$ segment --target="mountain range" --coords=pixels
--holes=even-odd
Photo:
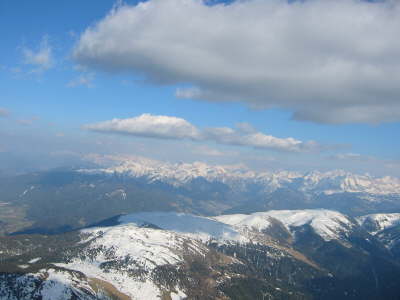
[[[221,299],[400,299],[400,180],[392,177],[377,178],[367,174],[359,175],[341,171],[300,173],[287,171],[271,172],[256,172],[241,166],[212,166],[202,163],[167,163],[137,157],[115,165],[98,165],[92,168],[55,169],[2,178],[0,185],[0,300],[74,300]]]
[[[0,299],[15,300],[47,299],[51,300],[128,299],[351,299],[398,299],[400,288],[398,281],[400,274],[400,237],[393,238],[393,232],[400,233],[400,214],[371,215],[353,218],[332,210],[316,209],[312,210],[277,210],[247,214],[222,215],[213,217],[207,217],[175,212],[145,212],[116,216],[80,230],[56,235],[18,235],[0,238]]]
[[[81,170],[82,172],[104,174],[119,174],[135,178],[145,178],[150,182],[161,182],[169,184],[176,187],[183,186],[198,178],[202,178],[209,182],[218,182],[226,184],[233,188],[245,188],[247,184],[261,184],[266,192],[272,192],[284,187],[293,187],[300,191],[308,193],[323,193],[327,195],[346,192],[353,193],[363,193],[377,195],[400,194],[400,179],[388,176],[380,178],[374,177],[368,174],[361,175],[353,174],[349,172],[338,170],[323,173],[323,172],[316,171],[305,173],[287,171],[267,172],[258,172],[252,171],[243,166],[212,166],[201,162],[187,163],[177,163],[173,164],[140,157],[133,159],[124,161],[118,165],[106,168],[91,169]]]
[[[240,166],[212,166],[199,162],[191,164],[183,163],[173,164],[141,158],[126,161],[114,166],[90,168],[60,169],[30,173],[2,179],[0,183],[0,207],[1,235],[16,232],[54,233],[82,227],[116,215],[145,211],[175,211],[209,216],[219,214],[249,213],[277,209],[310,209],[321,208],[335,210],[354,217],[376,213],[395,213],[400,211],[400,179],[391,177],[377,178],[367,174],[359,175],[341,171],[300,173],[287,171],[271,172],[256,172]]]

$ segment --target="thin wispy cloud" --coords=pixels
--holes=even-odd
[[[183,140],[202,141],[211,141],[223,145],[244,146],[259,149],[266,149],[279,151],[296,152],[310,152],[321,151],[324,147],[313,141],[304,142],[291,137],[285,138],[279,138],[256,131],[250,124],[240,123],[237,128],[222,127],[201,129],[182,118],[145,114],[136,117],[124,119],[114,119],[84,126],[85,129],[98,132],[107,133],[121,134],[142,137]]]
[[[30,126],[34,124],[38,119],[39,121],[39,117],[34,116],[34,117],[23,119],[19,119],[18,118],[17,123],[23,126]]]
[[[53,50],[50,44],[47,36],[44,36],[41,41],[39,47],[33,49],[26,47],[22,48],[23,59],[23,63],[32,67],[30,72],[35,73],[40,73],[45,71],[53,67],[54,65]]]
[[[196,155],[209,156],[218,157],[226,155],[230,155],[232,154],[231,152],[229,153],[212,148],[206,145],[200,145],[192,148],[192,153]]]
[[[361,155],[362,154],[354,153],[341,153],[337,154],[330,156],[330,158],[338,160],[346,160],[353,161],[355,160],[360,161],[369,159],[369,157]]]
[[[216,101],[240,101],[255,109],[278,108],[292,112],[293,119],[325,123],[375,123],[400,120],[400,74],[398,66],[400,59],[400,43],[395,37],[400,35],[400,3],[396,1],[328,1],[322,0],[293,2],[284,0],[264,1],[235,1],[228,5],[208,5],[202,1],[190,0],[152,0],[134,5],[122,5],[114,9],[109,15],[82,34],[73,52],[74,59],[80,64],[91,68],[114,72],[140,74],[157,84],[192,84],[192,88],[179,87],[176,92],[176,97]]]
[[[88,88],[92,88],[94,87],[94,83],[93,83],[95,76],[93,73],[84,73],[86,74],[82,74],[68,82],[67,87],[76,87],[83,86]]]

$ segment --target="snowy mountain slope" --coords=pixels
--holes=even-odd
[[[396,283],[400,274],[400,266],[385,258],[386,253],[370,242],[375,239],[370,235],[358,235],[366,241],[348,239],[345,246],[342,241],[360,228],[357,222],[335,211],[319,210],[274,210],[246,215],[242,214],[207,217],[171,212],[155,212],[137,213],[118,216],[82,230],[52,236],[25,235],[0,238],[0,300],[27,300],[45,299],[66,300],[90,300],[215,299],[261,299],[266,292],[274,299],[282,300],[313,299],[337,299],[337,295],[345,295],[342,299],[389,299],[400,292]],[[292,235],[294,239],[275,239],[274,234],[277,226]],[[380,289],[368,283],[374,282],[374,275],[380,278]],[[308,235],[304,228],[310,228],[315,234]],[[344,293],[349,290],[348,282],[352,282],[350,295]],[[298,234],[302,236],[300,242],[295,240]],[[374,273],[363,271],[374,268]]]
[[[56,243],[51,243],[47,246],[44,239],[37,241],[34,235],[30,244],[25,237],[13,244],[17,249],[0,258],[0,300],[23,300],[41,298],[51,300],[69,300],[76,299],[83,300],[108,299],[122,300],[129,299],[140,300],[173,299],[178,300],[186,297],[182,283],[188,275],[185,269],[191,260],[201,259],[205,260],[210,254],[210,249],[199,240],[190,238],[183,234],[155,228],[137,226],[130,221],[119,225],[104,227],[94,227],[66,234],[75,236],[68,245],[63,244],[64,236],[59,237],[63,240],[58,241],[56,236],[51,236],[51,241],[56,238]],[[234,258],[224,257],[222,265],[236,262]],[[213,254],[213,260],[219,261],[220,255]],[[13,270],[9,276],[3,270]],[[21,272],[30,272],[22,276],[17,275]],[[52,253],[58,253],[57,257]],[[28,244],[23,247],[24,242]]]
[[[184,263],[184,255],[204,255],[208,251],[206,247],[198,242],[170,231],[139,227],[130,222],[116,226],[86,229],[81,232],[84,239],[81,243],[86,244],[78,257],[74,257],[67,263],[58,263],[57,266],[83,272],[87,277],[96,278],[108,282],[115,286],[119,291],[133,299],[155,299],[161,297],[162,291],[152,280],[154,270],[158,267],[166,265],[176,265]],[[176,293],[184,295],[177,286]],[[135,277],[129,276],[129,274],[139,274]]]
[[[314,210],[275,210],[255,213],[248,215],[242,214],[228,215],[224,215],[212,217],[205,217],[188,214],[171,212],[150,212],[136,213],[123,216],[119,218],[118,222],[125,225],[132,224],[139,226],[155,226],[162,229],[179,233],[189,237],[206,243],[214,241],[221,243],[228,242],[233,242],[246,243],[250,241],[248,236],[245,235],[243,229],[245,228],[258,231],[264,231],[272,225],[273,220],[277,220],[283,224],[289,232],[296,228],[308,224],[313,228],[315,232],[327,241],[347,236],[350,231],[358,225],[342,214],[334,211],[321,209]]]
[[[392,213],[390,214],[372,214],[356,218],[360,225],[362,226],[366,229],[373,234],[379,233],[378,232],[386,229],[400,224],[400,213]]]
[[[363,228],[369,232],[383,244],[391,252],[394,257],[400,261],[400,213],[391,213],[387,214],[372,214],[364,216],[358,217],[357,221]]]
[[[119,222],[122,224],[127,224],[132,223],[141,226],[148,224],[157,226],[162,229],[179,233],[194,239],[200,240],[203,242],[218,241],[216,242],[232,241],[244,243],[250,241],[230,226],[216,220],[210,218],[189,214],[170,212],[144,212],[142,213],[138,213],[126,215],[119,218]]]
[[[85,288],[91,278],[110,284],[121,293],[133,299],[158,299],[167,293],[177,299],[183,299],[186,292],[179,287],[179,281],[172,281],[171,285],[161,286],[154,280],[163,267],[172,267],[177,270],[187,263],[187,257],[206,257],[210,252],[207,244],[217,242],[220,246],[236,247],[237,243],[245,245],[251,242],[251,235],[247,235],[231,226],[213,218],[170,212],[150,212],[131,214],[122,216],[117,219],[117,225],[105,227],[92,227],[80,231],[79,250],[66,255],[64,262],[53,262],[54,266],[63,270],[70,270],[66,273],[61,271],[41,270],[35,274],[36,277],[51,272],[54,276],[58,276],[60,280],[47,280],[41,285],[48,286],[48,290],[42,290],[42,296],[53,295],[56,300],[59,294],[61,299],[66,299],[76,289],[80,290]],[[289,251],[283,251],[278,247],[272,247],[268,252],[271,260],[287,256],[292,257]],[[84,286],[75,287],[74,280],[68,272],[84,274]],[[225,258],[226,263],[235,263],[235,258]],[[34,264],[41,261],[35,258],[28,260]],[[88,286],[87,290],[94,295],[93,289]]]
[[[295,186],[300,191],[310,193],[323,193],[327,195],[346,192],[351,193],[362,193],[380,195],[400,194],[400,179],[391,177],[376,178],[367,174],[363,175],[354,174],[340,170],[322,173],[317,171],[304,174],[297,172],[282,171],[276,172],[254,172],[242,166],[212,166],[201,162],[172,164],[138,157],[136,159],[126,160],[116,166],[99,169],[89,169],[79,171],[89,173],[120,174],[137,178],[147,178],[150,182],[154,182],[158,181],[167,183],[177,187],[181,186],[197,178],[203,178],[210,182],[218,181],[237,189],[245,189],[247,184],[261,184],[266,192],[271,192],[282,187]]]
[[[244,263],[236,258],[236,252],[249,247],[247,251],[251,253],[251,244],[249,239],[231,226],[210,218],[178,213],[140,213],[122,216],[117,219],[118,223],[111,226],[91,227],[78,232],[79,242],[72,244],[70,249],[66,251],[61,259],[50,258],[50,268],[46,263],[47,258],[34,253],[23,259],[18,259],[17,269],[23,271],[22,264],[27,264],[27,270],[32,273],[19,278],[13,287],[28,295],[20,300],[30,299],[36,294],[44,299],[73,299],[74,294],[80,299],[107,299],[109,294],[105,293],[103,298],[98,295],[98,290],[92,287],[93,281],[107,284],[129,299],[147,300],[158,299],[183,299],[189,294],[199,292],[190,288],[191,284],[197,284],[199,279],[186,281],[191,276],[196,276],[197,269],[210,274],[202,278],[199,282],[207,282],[206,294],[212,292],[218,294],[217,287],[236,277],[240,269],[245,268]],[[275,260],[287,259],[291,264],[301,264],[309,272],[322,273],[306,260],[294,257],[290,251],[284,251],[280,248],[260,244],[258,252],[264,251],[270,261],[269,266],[273,266]],[[209,247],[212,243],[216,249],[223,246],[223,252],[235,251],[230,257]],[[25,286],[46,286],[46,289],[32,290],[22,287]],[[23,250],[16,250],[17,255],[24,255],[24,251],[30,251],[28,247]],[[229,299],[216,297],[198,297],[198,299]],[[81,297],[79,293],[86,290],[88,295]],[[11,288],[3,282],[4,290],[10,290]],[[77,280],[77,274],[81,274],[81,280]],[[195,262],[196,269],[189,266]],[[42,278],[37,283],[34,278]],[[50,272],[56,280],[49,277]],[[37,265],[39,270],[33,271]],[[52,253],[55,249],[48,248]]]
[[[8,278],[8,280],[14,281],[14,285],[6,284],[6,280],[2,278],[5,275],[0,275],[0,300],[27,300],[31,299],[54,300],[76,299],[85,300],[91,300],[95,299],[104,300],[112,300],[111,296],[104,292],[98,289],[86,279],[75,272],[54,268],[50,268],[46,269],[43,269],[37,272],[25,274],[25,275],[12,278]]]
[[[344,215],[334,211],[319,209],[314,210],[276,210],[265,212],[260,212],[247,215],[242,214],[230,215],[226,215],[215,217],[218,220],[224,223],[232,225],[236,227],[244,227],[253,228],[257,230],[266,230],[271,224],[271,218],[279,220],[289,231],[293,232],[295,228],[308,224],[312,227],[315,232],[327,241],[334,239],[339,239],[344,236],[347,236],[351,231],[355,224]]]

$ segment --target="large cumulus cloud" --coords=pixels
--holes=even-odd
[[[259,0],[237,1],[229,5],[207,5],[201,0],[152,0],[133,6],[125,5],[113,10],[109,15],[82,34],[74,50],[73,56],[79,64],[106,71],[139,74],[155,83],[178,85],[176,96],[213,101],[240,101],[259,109],[278,108],[291,111],[295,119],[326,123],[367,122],[371,123],[400,120],[400,39],[400,4],[396,1],[371,2],[352,0],[312,0],[289,3],[285,0]]]

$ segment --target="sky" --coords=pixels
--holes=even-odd
[[[203,161],[212,164],[238,164],[259,170],[325,171],[338,169],[381,176],[400,176],[400,39],[400,5],[397,1],[316,0],[294,1],[273,0],[219,1],[184,0],[112,1],[26,1],[0,1],[0,32],[2,37],[0,51],[0,170],[4,173],[93,164],[93,157],[108,156],[122,157],[141,156],[173,162]]]

